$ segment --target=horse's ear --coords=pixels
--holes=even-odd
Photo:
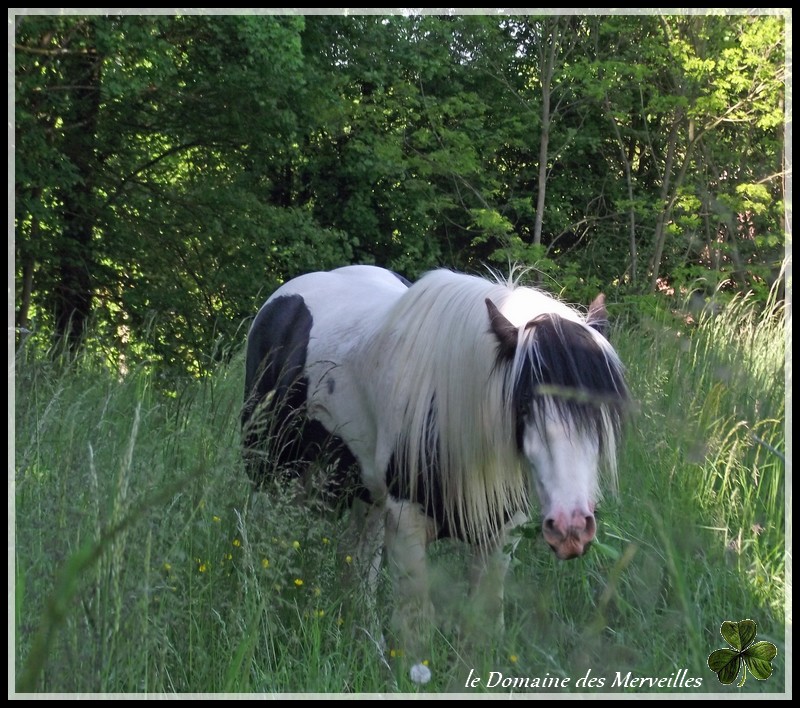
[[[516,351],[518,336],[518,329],[504,316],[493,302],[488,297],[485,301],[488,310],[491,328],[499,343],[500,347],[500,355],[507,357],[513,357]]]
[[[588,314],[586,320],[586,324],[593,328],[605,337],[609,336],[608,335],[609,326],[608,315],[605,304],[605,296],[601,293],[593,300],[589,307]]]

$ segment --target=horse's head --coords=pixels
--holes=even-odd
[[[583,555],[596,534],[595,506],[598,499],[599,487],[600,449],[598,437],[586,429],[574,429],[572,422],[562,416],[553,403],[545,400],[545,405],[534,407],[528,405],[516,413],[520,419],[520,447],[531,468],[534,485],[540,501],[543,520],[542,535],[561,560]]]
[[[500,344],[499,356],[507,362],[509,403],[515,421],[517,445],[529,468],[541,505],[544,538],[561,560],[582,556],[594,538],[596,531],[595,507],[600,493],[599,474],[604,464],[614,473],[616,440],[627,395],[619,360],[603,336],[607,319],[602,295],[593,302],[585,323],[553,313],[541,314],[518,327],[505,317],[491,301],[487,301],[492,330]]]

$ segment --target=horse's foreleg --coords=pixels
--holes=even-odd
[[[368,619],[372,629],[377,629],[380,625],[377,609],[377,597],[384,542],[385,520],[385,509],[379,505],[370,505],[365,509],[361,509],[358,523],[356,548],[353,561],[357,575],[363,587]],[[364,502],[356,501],[354,505],[354,514],[356,505],[363,506]]]
[[[475,614],[472,623],[478,629],[502,632],[504,628],[504,591],[505,579],[510,563],[513,551],[519,541],[519,537],[511,534],[512,530],[526,521],[527,517],[521,512],[517,512],[505,526],[494,543],[488,546],[473,547],[470,568],[470,583],[472,603],[471,609]]]
[[[412,663],[411,679],[422,684],[430,679],[430,673],[421,661],[426,657],[433,618],[433,607],[430,600],[426,551],[432,530],[432,523],[417,504],[389,499],[386,503],[386,534],[385,538],[387,564],[394,582],[395,606],[392,624],[400,639],[402,651]]]

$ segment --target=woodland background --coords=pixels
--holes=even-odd
[[[276,286],[300,273],[354,263],[375,263],[413,278],[436,265],[483,273],[488,264],[506,272],[510,263],[533,267],[540,285],[584,305],[601,289],[628,314],[653,308],[651,295],[751,291],[762,301],[777,276],[784,253],[784,21],[783,16],[32,16],[16,16],[16,159],[15,184],[16,326],[35,333],[38,347],[97,350],[114,367],[144,361],[170,373],[203,373],[246,333],[246,322]]]

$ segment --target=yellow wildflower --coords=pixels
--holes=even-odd
[[[261,564],[264,569],[267,569],[269,566],[269,561],[266,557],[261,560]]]

